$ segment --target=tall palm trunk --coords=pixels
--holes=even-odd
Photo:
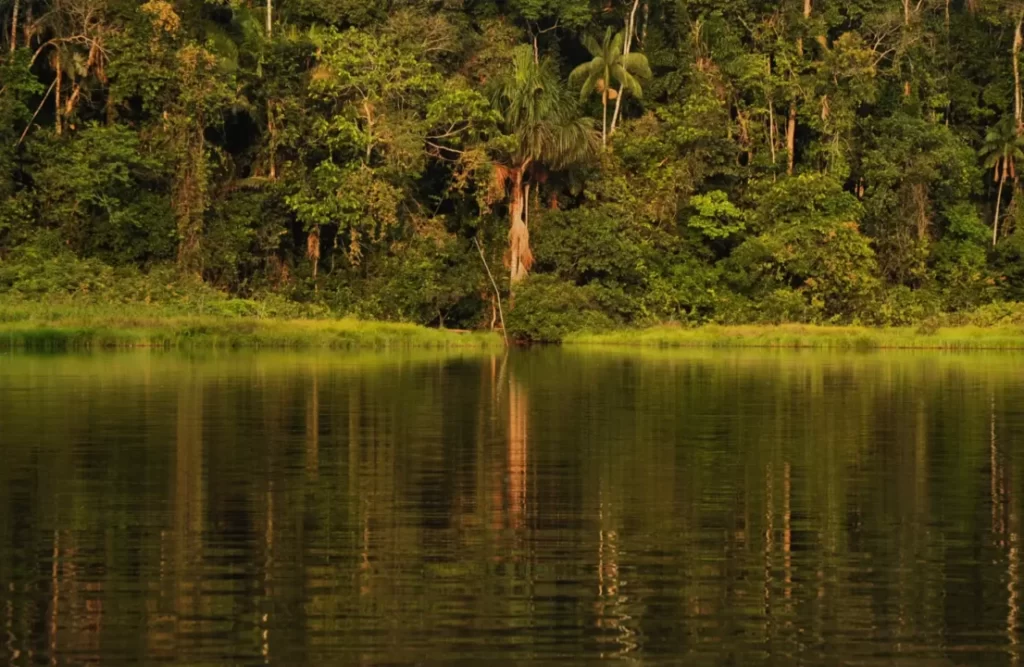
[[[993,224],[993,232],[992,241],[993,247],[996,247],[998,232],[1001,198],[1003,189],[1006,179],[1006,164],[1004,159],[1003,169],[1001,173],[1000,178]]]
[[[273,0],[267,0],[266,5],[265,20],[266,36],[268,39],[272,38],[273,18]]]

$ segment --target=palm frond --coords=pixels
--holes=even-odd
[[[580,101],[582,102],[593,93],[601,80],[597,72],[593,73],[585,80],[580,92]]]
[[[599,57],[582,64],[573,69],[569,76],[569,85],[573,87],[579,86],[587,79],[593,76],[594,71],[600,69]]]
[[[606,35],[606,40],[607,50],[616,54],[621,54],[624,49],[624,41],[625,35],[624,31],[620,31],[609,41]],[[608,31],[609,35],[611,31],[609,27]]]
[[[628,72],[620,65],[616,65],[612,70],[612,75],[620,84],[624,90],[638,99],[641,99],[643,95],[642,87],[638,79]]]
[[[650,68],[648,59],[644,54],[635,52],[625,55],[622,59],[622,64],[625,69],[636,76],[641,78],[648,79],[653,76]]]
[[[588,34],[584,34],[581,40],[583,45],[588,51],[592,57],[596,58],[602,56],[603,51],[601,46],[594,37]]]

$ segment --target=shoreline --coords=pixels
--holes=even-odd
[[[351,317],[329,318],[276,315],[259,316],[188,312],[161,306],[44,304],[15,304],[0,304],[0,350],[30,350],[47,351],[104,349],[332,349],[501,349],[504,345],[500,332],[439,329],[413,324],[358,319]],[[574,349],[603,346],[651,348],[742,348],[864,350],[1024,350],[1024,326],[1003,322],[990,326],[904,327],[879,328],[856,326],[785,324],[777,325],[707,325],[689,328],[678,325],[663,325],[640,329],[621,329],[600,333],[572,333],[559,344]]]
[[[487,332],[483,333],[436,329],[410,324],[369,321],[347,318],[326,320],[312,319],[265,319],[206,316],[182,316],[178,317],[73,318],[50,320],[0,321],[0,350],[54,351],[100,349],[162,349],[185,348],[221,349],[410,349],[478,349],[499,348],[503,345],[500,335]]]
[[[563,345],[574,347],[607,346],[658,348],[744,348],[789,349],[880,350],[1024,350],[1024,327],[1011,325],[942,327],[927,332],[915,327],[871,328],[873,327],[783,324],[779,325],[743,325],[727,326],[711,325],[695,328],[675,326],[660,326],[592,334],[588,333],[571,334],[564,339]]]

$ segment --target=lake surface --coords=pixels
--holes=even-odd
[[[479,354],[207,353],[154,352],[56,356],[0,355],[0,665],[313,665],[583,663],[605,659],[638,664],[731,665],[1019,665],[1023,653],[1021,522],[1024,496],[1024,357],[1010,354],[589,351],[545,349],[493,356]]]

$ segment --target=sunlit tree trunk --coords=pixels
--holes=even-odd
[[[514,285],[525,279],[533,262],[533,257],[529,245],[529,231],[525,218],[527,199],[527,187],[524,183],[524,174],[529,163],[529,161],[514,170],[511,175],[512,182],[510,208],[509,254],[510,266],[510,282]]]
[[[269,166],[268,171],[268,177],[272,180],[276,180],[276,156],[277,138],[276,125],[274,119],[273,103],[269,98],[267,101],[267,132],[269,144],[268,151]]]
[[[635,31],[635,20],[636,14],[639,4],[639,0],[634,0],[630,14],[626,26],[626,32],[624,40],[623,55],[626,56],[631,52],[632,41]],[[614,135],[621,110],[622,101],[624,96],[624,84],[620,84],[610,128],[609,135]],[[645,15],[648,9],[645,3]],[[644,29],[646,30],[646,21]]]
[[[602,129],[602,147],[606,147],[607,143],[608,117],[608,89],[610,82],[606,81],[604,91],[602,91],[602,104],[603,108]]]
[[[14,53],[17,46],[17,34],[19,14],[20,4],[20,0],[14,0],[12,18],[10,37],[10,52]]]
[[[795,141],[797,114],[796,104],[795,101],[790,104],[787,126],[787,137],[786,135],[788,157],[787,155],[787,174],[792,175],[794,171],[795,157]]]
[[[1017,19],[1012,48],[1012,60],[1015,90],[1014,97],[1014,109],[1015,127],[1018,134],[1020,134],[1022,127],[1022,100],[1021,81],[1019,63],[1020,52],[1022,44],[1022,22],[1024,22],[1024,13],[1019,13]]]
[[[276,181],[276,158],[275,154],[276,144],[276,129],[274,124],[272,102],[268,97],[267,104],[267,126],[268,138],[270,143],[269,150],[269,178]],[[265,26],[266,38],[269,40],[273,38],[273,0],[267,0],[265,15]]]
[[[773,168],[776,163],[776,125],[772,95],[769,91],[767,81],[770,81],[772,72],[772,62],[770,56],[766,61],[767,77],[765,87],[769,117],[769,141]]]
[[[319,227],[315,227],[309,233],[307,237],[307,257],[312,261],[312,278],[316,282],[318,271],[318,264],[321,256],[320,241],[320,234]]]
[[[61,108],[62,78],[62,65],[59,51],[55,56],[55,70],[56,74],[55,99],[55,130],[58,135],[62,135]]]
[[[993,229],[992,242],[994,248],[997,242],[999,221],[1001,201],[1002,192],[1006,179],[1006,159],[1004,158],[1002,170],[1000,173],[1000,178],[993,224]]]
[[[792,175],[794,170],[795,162],[795,138],[797,126],[797,109],[795,98],[790,105],[787,126],[787,149],[788,153],[787,164],[787,174]],[[812,0],[804,0],[803,12],[803,16],[805,20],[810,18],[812,11]],[[798,54],[802,57],[804,53],[803,42],[802,38],[797,38],[796,44]]]

